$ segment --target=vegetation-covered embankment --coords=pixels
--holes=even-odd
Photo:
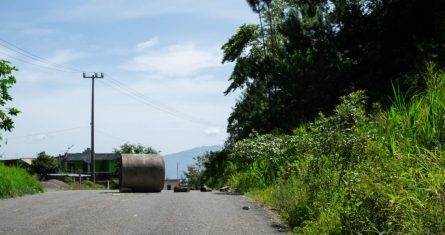
[[[7,198],[25,195],[26,194],[33,194],[45,191],[44,190],[43,187],[34,176],[32,176],[24,169],[13,167],[7,167],[0,163],[0,198]]]
[[[445,76],[443,72],[445,53],[443,29],[445,3],[441,1],[410,0],[406,1],[329,1],[247,0],[248,4],[259,19],[257,24],[242,25],[234,35],[222,46],[224,62],[235,63],[225,95],[237,90],[241,93],[228,119],[226,149],[221,152],[207,154],[198,158],[197,177],[188,177],[190,182],[204,183],[212,187],[226,183],[277,209],[297,233],[317,234],[354,233],[401,233],[430,234],[445,233],[444,205],[445,181],[444,143],[445,137]],[[426,65],[424,61],[429,61],[437,66]]]
[[[399,93],[388,110],[381,110],[377,104],[368,109],[366,93],[359,91],[343,97],[331,116],[321,115],[313,122],[302,125],[290,135],[254,135],[250,138],[237,142],[225,159],[217,154],[210,154],[200,159],[205,169],[202,175],[202,181],[216,184],[218,175],[226,180],[232,187],[244,192],[262,203],[276,208],[291,226],[294,232],[311,234],[330,233],[398,233],[437,234],[445,232],[445,154],[443,146],[445,139],[445,72],[436,72],[432,65],[426,75],[427,89],[423,92],[408,98]]]

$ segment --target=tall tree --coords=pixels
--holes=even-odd
[[[390,0],[386,1],[360,0],[247,0],[248,4],[259,17],[259,25],[243,25],[222,47],[224,53],[223,62],[236,62],[230,79],[231,83],[225,94],[242,89],[242,95],[238,100],[229,119],[228,130],[230,135],[228,145],[247,137],[254,131],[265,133],[274,131],[289,132],[300,123],[312,120],[319,112],[330,113],[339,97],[358,89],[367,90],[371,101],[387,102],[392,92],[392,84],[398,84],[404,92],[412,88],[421,89],[425,83],[418,74],[424,69],[425,61],[433,61],[440,67],[444,66],[445,46],[445,2],[437,0],[428,1],[418,0]]]

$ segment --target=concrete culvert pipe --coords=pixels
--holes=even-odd
[[[121,192],[130,190],[134,192],[159,192],[163,189],[164,185],[165,175],[165,165],[164,160],[162,156],[158,154],[121,154],[120,161],[121,166],[120,169],[120,190]]]

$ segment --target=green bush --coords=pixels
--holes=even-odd
[[[7,167],[0,163],[0,198],[7,198],[25,195],[26,194],[33,194],[38,193],[44,191],[43,186],[38,182],[36,178],[28,174],[26,170],[20,168],[12,167]]]
[[[47,178],[47,174],[57,172],[58,168],[58,164],[55,158],[49,155],[44,152],[39,152],[38,157],[32,160],[32,163],[30,167],[31,172],[38,175],[41,181]]]
[[[74,182],[73,178],[69,176],[66,176],[62,178],[62,180],[63,182],[68,184],[73,183],[74,183]]]
[[[119,181],[118,179],[114,179],[110,181],[109,185],[110,189],[119,189],[120,187]]]

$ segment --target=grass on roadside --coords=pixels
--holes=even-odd
[[[342,98],[341,102],[330,116],[321,115],[318,119],[299,128],[291,135],[258,135],[236,143],[229,156],[234,168],[228,178],[229,185],[247,193],[253,199],[276,209],[297,234],[445,234],[445,228],[445,141],[445,72],[436,70],[431,65],[425,77],[427,87],[424,91],[408,99],[401,94],[396,92],[393,105],[386,111],[369,112],[366,108],[366,97],[364,92],[358,91]]]
[[[29,174],[26,170],[20,168],[12,167],[7,167],[0,163],[0,198],[8,198],[20,196],[27,194],[32,194],[39,193],[44,191],[43,186],[39,183],[37,179]]]
[[[104,186],[99,184],[95,184],[91,181],[87,180],[81,184],[73,182],[74,183],[69,183],[70,189],[73,190],[104,190],[107,188]]]

